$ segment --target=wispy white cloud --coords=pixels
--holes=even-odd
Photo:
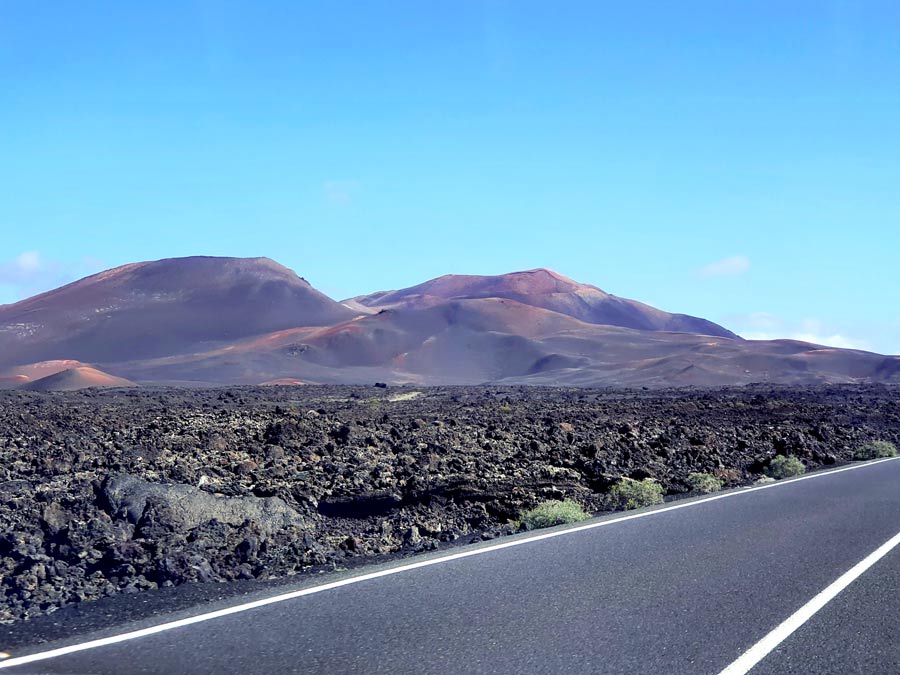
[[[86,257],[75,262],[65,262],[46,258],[39,251],[31,250],[22,253],[7,261],[0,261],[0,302],[14,302],[38,293],[46,291],[103,269],[103,263],[99,259]]]
[[[766,340],[785,339],[796,340],[824,346],[839,348],[864,350],[868,351],[872,349],[866,341],[838,334],[819,334],[798,332],[782,333],[744,332],[742,336],[750,340]]]
[[[325,181],[322,186],[325,197],[327,201],[333,204],[344,206],[349,205],[353,200],[353,194],[357,186],[356,181]]]
[[[737,276],[747,273],[751,268],[751,261],[746,255],[737,255],[712,262],[700,268],[697,272],[697,276],[704,279],[709,278],[733,276]]]
[[[755,312],[740,318],[741,323],[754,330],[765,331],[778,330],[784,328],[784,322],[781,318],[774,314],[766,312]]]
[[[774,314],[763,312],[755,312],[737,319],[733,324],[739,334],[748,339],[756,340],[791,339],[825,346],[850,349],[873,350],[872,345],[866,340],[837,331],[817,318],[805,318],[799,321],[786,321]]]
[[[37,251],[26,251],[10,260],[0,263],[0,283],[15,284],[25,283],[37,277],[48,266]]]

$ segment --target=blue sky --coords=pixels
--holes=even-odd
[[[10,302],[89,273],[131,261],[197,254],[273,257],[336,299],[376,290],[405,287],[448,272],[493,274],[543,266],[620,295],[716,320],[750,337],[791,336],[900,354],[900,4],[893,2],[761,1],[657,2],[248,2],[40,3],[5,0],[0,7],[0,303]]]

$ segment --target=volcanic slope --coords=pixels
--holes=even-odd
[[[134,387],[135,383],[123,378],[111,375],[98,369],[87,366],[81,366],[61,371],[26,384],[20,388],[25,390],[38,391],[73,391],[96,387],[101,388]]]
[[[449,301],[421,308],[384,310],[327,328],[297,328],[254,338],[208,352],[130,364],[118,364],[118,371],[135,380],[175,380],[188,369],[198,381],[253,383],[288,377],[311,383],[355,383],[364,382],[464,384],[494,382],[546,385],[604,386],[702,386],[772,382],[791,384],[829,382],[900,381],[900,359],[858,351],[827,348],[796,341],[753,341],[687,333],[638,330],[585,323],[567,315],[505,299],[487,298]]]
[[[227,258],[191,257],[130,264],[101,273],[17,303],[0,307],[0,367],[57,359],[71,359],[99,363],[151,358],[187,352],[212,343],[220,343],[298,326],[327,326],[349,319],[357,313],[327,297],[290,270],[266,258]]]
[[[643,330],[687,332],[722,337],[739,338],[736,334],[708,320],[682,314],[672,314],[639,302],[609,294],[594,286],[577,282],[550,270],[542,268],[496,276],[446,275],[406,289],[380,292],[343,301],[349,306],[368,311],[393,308],[418,308],[430,306],[450,300],[488,298],[502,298],[568,315],[587,323],[616,326]]]
[[[62,371],[87,365],[81,362],[73,360],[52,360],[18,366],[0,371],[0,389],[14,389]]]

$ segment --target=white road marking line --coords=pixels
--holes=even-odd
[[[792,479],[760,485],[647,511],[527,537],[377,571],[291,592],[137,630],[7,660],[0,662],[0,669],[13,667],[140,638],[281,602],[362,582],[422,568],[575,533],[599,528],[626,521],[638,519],[763,490],[784,486],[805,480],[820,478],[900,459],[897,457],[877,460],[823,472],[818,472]]]
[[[799,628],[855,580],[883,557],[900,544],[900,533],[898,533],[841,576],[783,622],[722,671],[719,675],[745,675],[767,655]]]

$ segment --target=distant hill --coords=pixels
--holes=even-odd
[[[73,360],[51,360],[16,366],[0,371],[0,389],[20,388],[21,386],[59,372],[69,369],[88,365],[79,361]]]
[[[21,389],[36,391],[72,391],[95,387],[109,388],[114,387],[135,387],[135,383],[123,378],[117,377],[91,367],[81,366],[60,371],[24,385]]]
[[[594,286],[579,283],[550,270],[541,268],[533,270],[494,276],[446,275],[406,289],[376,293],[351,299],[344,304],[371,309],[400,308],[421,308],[456,299],[502,298],[568,315],[587,323],[616,326],[643,330],[688,332],[715,336],[737,338],[736,334],[708,320],[681,314],[672,314],[639,302],[611,295]]]
[[[126,265],[0,309],[0,388],[78,388],[82,386],[125,386],[130,383],[174,385],[363,383],[472,384],[495,382],[575,386],[702,386],[751,383],[900,382],[900,358],[787,340],[749,341],[706,319],[667,312],[611,294],[544,269],[493,276],[447,275],[410,288],[355,297],[338,304],[291,271],[266,258],[245,259],[196,257]]]
[[[446,384],[496,383],[579,386],[709,386],[763,382],[794,384],[854,382],[900,382],[900,359],[858,351],[829,348],[791,340],[753,341],[688,333],[649,331],[586,323],[565,315],[505,299],[485,298],[450,301],[424,308],[384,310],[327,328],[290,330],[238,342],[227,349],[119,366],[134,379],[174,382],[190,371],[198,380],[247,383],[289,377],[308,382]]]
[[[106,362],[163,356],[290,327],[328,325],[353,317],[355,313],[319,292],[287,268],[265,258],[227,258],[191,257],[130,264],[97,274],[49,292],[0,308],[0,364],[19,364],[56,359],[74,359],[91,362]]]

